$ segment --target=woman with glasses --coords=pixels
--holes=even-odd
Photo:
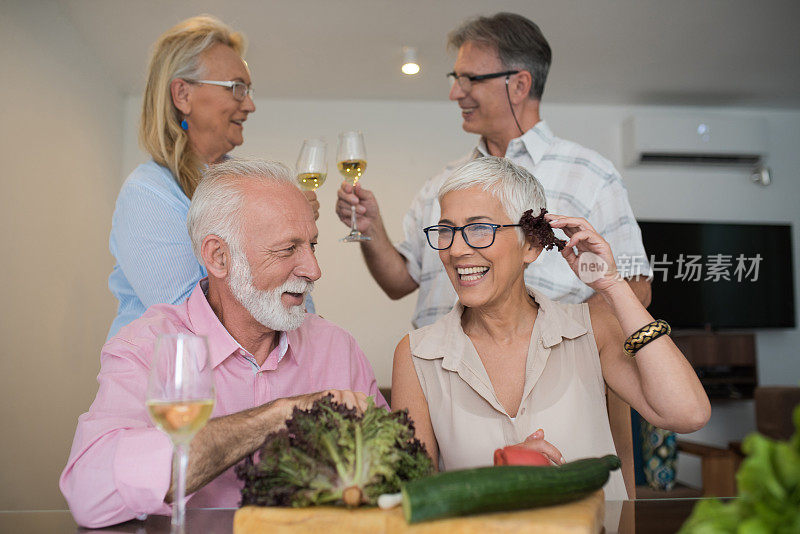
[[[185,300],[199,280],[206,276],[205,269],[194,256],[186,227],[186,218],[191,198],[207,165],[222,161],[231,150],[243,143],[243,124],[255,109],[249,69],[242,57],[245,49],[244,37],[214,17],[203,15],[185,20],[167,31],[156,42],[148,70],[139,131],[140,142],[153,159],[137,167],[126,180],[117,199],[110,238],[110,249],[117,261],[109,278],[109,287],[119,301],[118,312],[108,334],[109,339],[123,326],[137,318],[150,306],[157,303],[178,303]],[[311,192],[308,196],[317,214],[319,205]]]
[[[654,321],[616,270],[610,247],[585,219],[546,215],[544,189],[529,172],[503,158],[485,157],[471,161],[454,172],[438,190],[442,216],[438,224],[424,229],[429,245],[436,250],[459,299],[452,311],[435,323],[409,333],[395,351],[392,381],[392,409],[408,409],[419,437],[440,469],[449,470],[491,465],[494,450],[516,443],[541,453],[555,463],[615,453],[605,401],[606,384],[655,426],[687,433],[703,427],[710,414],[710,404],[691,366],[668,337],[669,329],[663,321]],[[524,271],[545,248],[557,246],[576,275],[604,297],[609,307],[557,303],[524,284]],[[628,498],[620,470],[613,473],[605,488],[607,500]],[[562,228],[570,240],[566,243],[556,239],[551,228]]]

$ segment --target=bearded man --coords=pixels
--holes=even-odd
[[[88,412],[80,416],[70,456],[59,483],[76,521],[84,527],[101,527],[152,514],[170,515],[174,487],[171,472],[172,443],[165,434],[157,430],[147,414],[145,392],[156,339],[160,334],[189,334],[207,337],[214,374],[216,400],[211,420],[192,440],[187,472],[187,507],[237,507],[241,488],[232,467],[259,447],[268,433],[281,429],[295,407],[307,408],[317,399],[329,393],[338,401],[364,410],[368,394],[385,407],[370,365],[350,334],[322,318],[305,312],[303,300],[321,274],[314,252],[318,233],[310,204],[294,184],[290,170],[278,163],[256,160],[230,160],[210,167],[192,198],[187,225],[196,257],[206,266],[208,277],[200,281],[186,302],[178,305],[157,304],[110,339],[102,349],[98,393]]]

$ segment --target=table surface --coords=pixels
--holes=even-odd
[[[606,501],[606,534],[626,534],[635,533],[658,534],[672,534],[677,531],[689,515],[699,499],[643,499],[632,501]],[[0,532],[46,533],[50,534],[95,532],[112,533],[156,534],[169,533],[170,518],[165,516],[150,516],[144,521],[129,521],[116,526],[93,530],[78,527],[68,510],[25,510],[21,511],[0,511]],[[191,508],[186,511],[187,527],[187,534],[197,533],[210,534],[232,534],[234,508]],[[609,524],[609,517],[613,524]]]

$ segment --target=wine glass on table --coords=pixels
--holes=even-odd
[[[355,186],[361,178],[366,168],[366,153],[363,135],[358,131],[347,131],[339,134],[339,138],[337,158],[337,166],[339,171],[344,177],[347,182]],[[357,230],[356,210],[355,205],[351,205],[351,232],[340,241],[349,242],[368,241],[372,239]]]
[[[297,172],[297,181],[300,188],[309,191],[314,191],[324,183],[327,175],[326,143],[323,139],[315,138],[304,140],[299,154],[296,166]]]
[[[202,336],[177,334],[158,336],[147,386],[146,403],[151,418],[158,427],[169,436],[174,445],[173,458],[173,510],[171,524],[171,534],[184,533],[185,511],[186,474],[190,442],[194,436],[207,422],[212,412],[215,399],[212,370],[206,338]]]

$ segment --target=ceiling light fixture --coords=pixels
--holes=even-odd
[[[403,52],[403,63],[401,69],[402,72],[407,75],[415,75],[420,71],[420,67],[417,61],[417,52],[415,47],[403,46],[402,50]]]

